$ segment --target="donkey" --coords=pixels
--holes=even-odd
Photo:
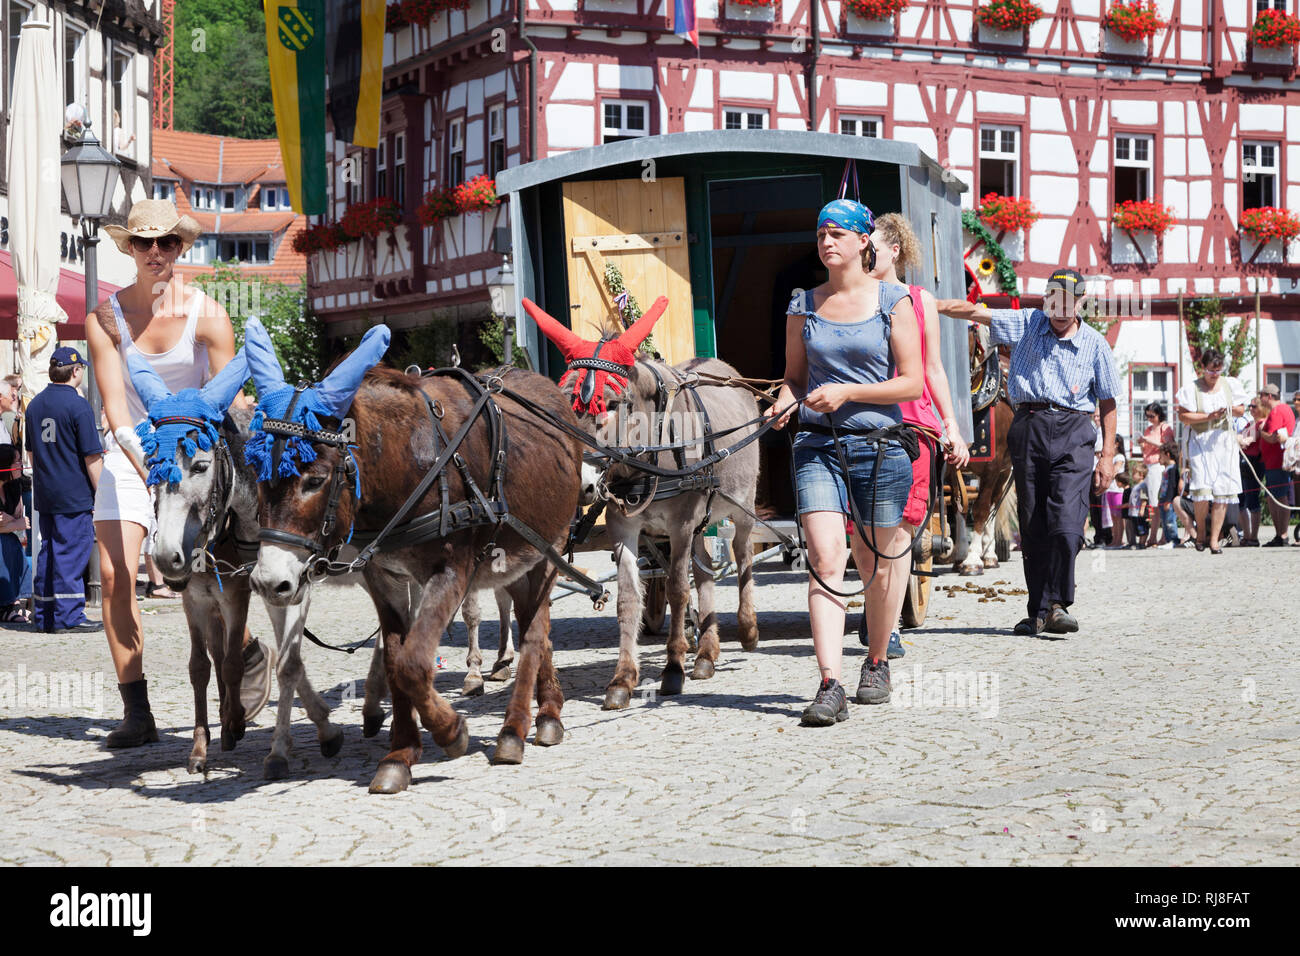
[[[245,456],[257,468],[261,494],[262,541],[251,584],[270,604],[287,605],[301,600],[315,577],[329,568],[329,555],[354,534],[374,540],[442,459],[439,471],[448,492],[443,498],[440,479],[431,482],[387,545],[364,550],[363,580],[380,620],[386,681],[393,701],[391,751],[381,761],[369,787],[374,794],[406,790],[423,748],[416,716],[450,758],[465,754],[470,743],[466,722],[434,688],[436,651],[447,624],[472,588],[505,588],[512,599],[520,629],[520,652],[515,684],[491,760],[497,764],[521,763],[534,694],[539,702],[534,743],[547,747],[563,740],[562,695],[552,660],[548,598],[557,571],[512,525],[490,523],[468,504],[483,490],[508,504],[510,517],[553,548],[563,544],[579,498],[581,442],[526,412],[504,393],[483,398],[471,382],[440,374],[422,379],[378,365],[391,335],[384,325],[370,329],[359,346],[320,383],[298,391],[286,384],[266,331],[251,319],[245,329],[249,364],[260,398]],[[508,388],[576,430],[576,420],[550,380],[531,372],[507,368],[491,378],[494,388]],[[489,415],[509,436],[494,456]],[[449,449],[463,429],[464,436],[450,461]],[[444,533],[439,519],[451,521]]]
[[[712,467],[717,487],[703,486],[693,479],[655,481],[630,465],[614,463],[602,478],[615,503],[605,518],[618,570],[619,659],[602,706],[607,710],[627,708],[638,679],[637,636],[642,620],[642,597],[637,560],[641,532],[669,536],[670,548],[667,588],[672,620],[667,642],[667,662],[660,680],[660,693],[671,696],[684,690],[690,561],[694,554],[701,631],[691,676],[698,681],[713,677],[720,653],[711,560],[702,532],[708,523],[729,517],[735,524],[734,544],[740,590],[738,618],[741,648],[752,652],[758,644],[750,538],[759,465],[759,445],[751,443]],[[753,395],[738,388],[704,383],[699,375],[718,381],[739,376],[735,369],[718,359],[694,359],[677,366],[634,354],[668,304],[662,297],[628,330],[595,343],[582,339],[526,298],[522,303],[543,334],[560,349],[570,367],[560,386],[571,380],[574,408],[586,429],[609,445],[628,446],[627,433],[604,441],[613,425],[621,434],[629,423],[641,436],[634,444],[661,445],[698,439],[705,433],[736,429],[725,438],[728,445],[742,440],[758,426],[740,427],[759,418]],[[650,461],[665,469],[679,469],[702,456],[703,442],[651,455]],[[623,497],[640,499],[634,507],[618,501],[620,485],[635,490]]]
[[[134,351],[126,359],[132,382],[149,413],[138,429],[149,465],[148,484],[154,488],[158,523],[153,557],[169,586],[181,593],[191,638],[189,669],[195,704],[194,742],[187,766],[190,773],[205,773],[209,743],[207,688],[213,662],[217,671],[222,750],[231,750],[245,733],[244,713],[239,694],[243,672],[242,645],[250,595],[247,575],[218,575],[218,561],[232,567],[257,541],[257,488],[254,473],[243,461],[250,414],[242,410],[226,411],[248,377],[244,350],[201,390],[186,389],[174,395],[153,368]],[[281,778],[288,772],[289,722],[295,690],[299,693],[317,729],[322,753],[329,758],[340,752],[343,730],[329,723],[327,707],[308,682],[299,658],[299,643],[307,611],[306,601],[298,605],[267,608],[277,639],[280,692],[278,717],[271,752],[263,763],[267,779]]]

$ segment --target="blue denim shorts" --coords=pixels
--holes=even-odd
[[[913,480],[911,460],[900,444],[890,441],[878,463],[876,446],[859,436],[845,435],[841,439],[849,469],[855,502],[860,515],[874,527],[886,528],[895,527],[901,523]],[[794,460],[798,514],[819,511],[850,513],[844,476],[833,444],[798,443],[794,450]]]

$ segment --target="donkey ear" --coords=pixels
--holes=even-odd
[[[391,333],[387,326],[382,324],[369,329],[355,350],[342,361],[314,390],[327,413],[336,417],[342,417],[349,408],[366,372],[382,359],[390,343]]]
[[[201,389],[201,395],[217,409],[224,410],[232,403],[243,387],[248,378],[248,366],[245,348],[241,348],[227,365]]]
[[[245,339],[244,351],[246,355],[247,367],[253,378],[259,397],[276,390],[286,384],[281,366],[268,333],[257,318],[251,318],[246,322],[244,331]]]
[[[147,410],[157,401],[169,397],[172,393],[163,380],[147,361],[137,350],[132,349],[127,351],[127,366],[132,384]]]

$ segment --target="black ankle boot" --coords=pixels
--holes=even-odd
[[[147,691],[147,681],[142,678],[134,682],[118,685],[124,706],[124,717],[120,724],[108,735],[106,742],[107,748],[126,748],[139,746],[149,742],[157,742],[159,738],[154,719],[151,712]]]

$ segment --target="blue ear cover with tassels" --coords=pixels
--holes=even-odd
[[[286,383],[281,366],[268,333],[257,319],[250,319],[245,327],[245,349],[259,400],[251,426],[252,436],[245,446],[245,462],[256,469],[259,481],[298,475],[300,466],[310,464],[317,457],[310,441],[294,437],[287,438],[279,462],[278,475],[272,475],[272,447],[275,437],[261,430],[265,419],[283,419],[294,394],[294,387]],[[292,415],[292,421],[312,430],[322,430],[322,417],[342,418],[347,412],[366,372],[382,359],[392,337],[387,326],[379,325],[370,329],[356,349],[329,374],[324,381],[306,389],[299,397]]]
[[[144,451],[148,486],[164,483],[175,484],[182,480],[183,474],[176,459],[178,445],[189,458],[195,456],[199,449],[210,450],[219,440],[218,432],[226,411],[249,376],[243,349],[202,389],[187,388],[174,395],[145,358],[132,349],[127,352],[127,367],[132,383],[147,409],[147,418],[135,427]],[[168,421],[180,418],[191,421]]]

